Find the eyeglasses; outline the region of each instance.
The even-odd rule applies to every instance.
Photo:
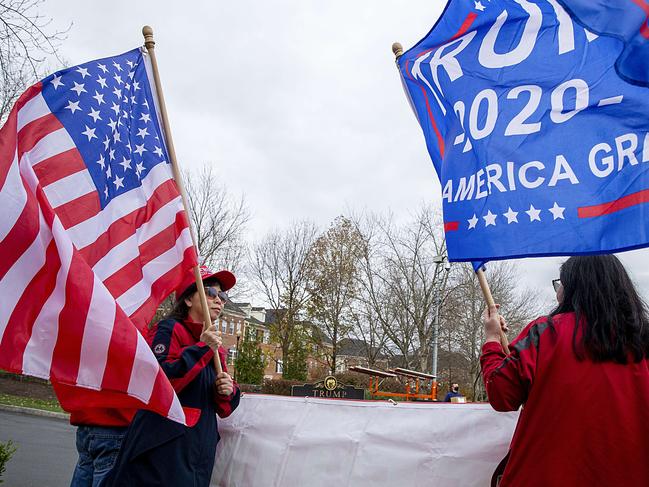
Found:
[[[226,303],[229,299],[227,293],[218,289],[215,287],[209,286],[211,287],[205,287],[205,290],[206,296],[213,299],[218,297],[222,303]]]
[[[562,284],[560,279],[555,279],[551,281],[555,292],[558,292],[559,290],[562,286]]]

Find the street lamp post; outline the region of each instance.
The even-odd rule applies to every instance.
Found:
[[[441,304],[441,296],[443,285],[440,285],[436,295],[435,310],[431,348],[431,374],[435,377],[432,382],[431,397],[437,397],[437,388],[438,382],[437,378],[438,372],[438,347],[439,325],[439,312]],[[446,255],[442,254],[433,257],[433,261],[436,265],[436,272],[440,265],[444,264],[444,268],[447,273],[444,279],[445,283],[450,269],[450,263],[447,259]]]

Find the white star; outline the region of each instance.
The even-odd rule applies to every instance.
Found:
[[[107,125],[112,129],[110,130],[115,131],[117,124],[117,122],[113,121],[112,117]]]
[[[81,74],[83,80],[86,76],[90,76],[87,69],[85,68],[79,67],[76,71]]]
[[[518,223],[517,217],[518,213],[519,212],[515,212],[509,207],[507,212],[502,215],[507,218],[507,222],[508,224],[515,223],[513,222]]]
[[[484,11],[486,7],[479,1],[474,1],[475,6],[475,10],[476,9],[480,11]]]
[[[136,153],[141,156],[142,156],[143,152],[144,152],[148,151],[146,150],[144,144],[140,145],[137,145],[136,143],[136,148],[134,151],[134,153]]]
[[[108,196],[108,186],[106,186],[104,192],[105,197],[107,200]]]
[[[79,101],[74,102],[70,101],[68,101],[68,106],[65,107],[65,109],[70,109],[73,115],[76,110],[81,110],[79,106]]]
[[[135,105],[137,104],[135,98],[135,96],[131,96],[130,101],[132,102],[130,103]]]
[[[122,182],[124,178],[119,178],[121,177],[116,176],[114,181],[113,181],[115,185],[115,189],[117,190],[121,187],[124,187],[123,182]]]
[[[147,113],[142,113],[142,114],[139,120],[142,121],[146,122],[145,123],[150,121],[150,115]]]
[[[111,149],[109,152],[109,157],[111,161],[115,160],[115,149]],[[110,170],[110,165],[109,167],[109,172]],[[111,175],[107,176],[110,177],[110,176]]]
[[[113,62],[113,66],[120,72],[122,71],[122,67],[118,64],[119,63]]]
[[[483,216],[483,217],[485,221],[485,226],[489,226],[491,225],[496,226],[495,220],[496,220],[497,215],[492,213],[489,209],[487,215]]]
[[[468,229],[474,229],[479,221],[476,215],[474,214],[472,218],[468,220],[469,225]]]
[[[105,65],[101,64],[98,64],[99,69],[100,69],[104,72],[102,73],[107,73],[108,70]]]
[[[128,60],[126,60],[127,65],[131,68],[133,68],[134,64],[132,61]]]
[[[104,170],[105,168],[105,159],[103,155],[100,155],[100,159],[95,162],[100,165],[101,169]]]
[[[61,76],[57,76],[55,75],[51,81],[50,83],[51,83],[55,90],[58,89],[59,86],[65,86],[61,81]]]
[[[113,134],[114,143],[120,141],[121,143],[121,137],[119,131],[115,131]]]
[[[109,177],[109,180],[112,176],[112,172],[110,164],[109,166],[108,164],[106,172],[107,176],[108,179]]]
[[[122,93],[121,89],[115,88],[113,91],[113,92],[119,100],[120,99],[122,95]]]
[[[553,216],[553,220],[561,219],[565,220],[564,213],[565,208],[563,207],[557,206],[559,205],[555,202],[553,207],[549,209]]]
[[[99,111],[92,108],[91,107],[91,111],[87,114],[91,117],[92,117],[94,122],[97,122],[97,120],[102,120],[100,116],[100,112]]]
[[[102,105],[100,104],[105,103],[103,98],[104,96],[104,95],[99,93],[96,91],[95,90],[95,95],[91,98],[94,98],[98,103],[98,105]]]
[[[128,74],[129,79],[133,80],[135,72],[134,71],[130,71]]]
[[[142,162],[140,162],[136,164],[136,169],[135,169],[138,179],[140,179],[141,174],[144,170],[144,166]]]
[[[115,75],[114,78],[116,82],[120,85],[124,82],[123,81],[119,75]]]
[[[98,76],[97,81],[104,89],[108,87],[107,86],[106,79],[100,76]]]
[[[105,150],[109,150],[108,149],[110,143],[110,139],[107,134],[105,137],[105,140],[103,142],[105,149]]]
[[[126,170],[131,168],[131,160],[126,158],[127,157],[123,157],[123,161],[118,164],[122,165],[124,171],[126,172]]]
[[[124,87],[125,89],[125,90],[129,91],[131,86],[129,83],[125,83]]]
[[[141,129],[138,129],[138,133],[135,135],[142,137],[143,139],[149,134],[146,127],[145,127]]]
[[[540,214],[541,210],[537,209],[532,205],[531,205],[529,210],[525,211],[528,215],[530,219],[530,222],[535,221],[541,221]]]
[[[75,82],[74,83],[74,87],[69,90],[77,92],[78,95],[81,95],[82,92],[86,92],[85,88],[84,87],[84,83],[79,84]]]
[[[87,136],[89,142],[92,138],[97,138],[97,135],[96,137],[95,132],[96,128],[92,128],[92,129],[86,125],[85,124],[85,129],[87,129],[83,132],[80,132],[84,135]]]
[[[140,89],[139,84],[139,82],[135,81],[133,83],[134,91],[138,91]]]
[[[117,115],[119,115],[120,108],[119,105],[113,102],[113,104],[111,108],[115,113]]]
[[[145,99],[143,105],[147,108],[149,108],[147,99]]]
[[[123,110],[122,117],[123,118],[128,118],[129,115],[127,111],[125,110]]]

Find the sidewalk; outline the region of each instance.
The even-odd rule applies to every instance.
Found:
[[[46,417],[59,419],[69,421],[69,414],[25,407],[2,404],[0,404],[0,411],[4,411],[24,414],[42,417]]]

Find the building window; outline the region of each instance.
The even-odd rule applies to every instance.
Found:
[[[224,335],[226,333],[227,329],[227,321],[223,320],[221,320],[221,331]]]
[[[263,343],[268,344],[270,343],[270,332],[268,331],[264,331],[263,339]]]
[[[281,359],[277,359],[276,362],[275,372],[278,373],[283,373],[283,362]]]
[[[236,358],[237,353],[236,349],[231,348],[229,349],[228,350],[227,361],[228,365],[233,365]]]
[[[229,323],[229,333],[232,335],[234,335],[235,331],[235,322],[233,321]]]
[[[256,330],[255,340],[259,342],[262,342],[264,338],[264,334],[263,330]]]
[[[240,334],[242,330],[241,329],[241,322],[237,322],[236,327],[238,335],[239,334]]]

